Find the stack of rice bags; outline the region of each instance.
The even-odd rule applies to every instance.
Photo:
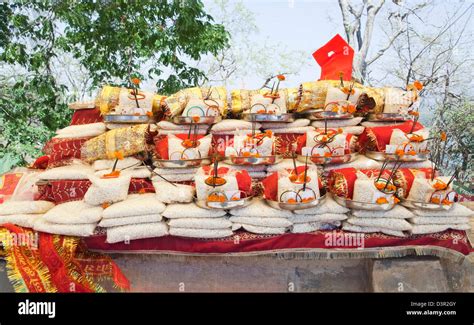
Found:
[[[347,219],[347,215],[348,209],[338,204],[332,199],[331,195],[327,194],[325,199],[316,206],[310,209],[296,210],[294,211],[294,215],[289,218],[293,225],[291,232],[296,233],[304,233],[319,230],[331,230],[339,227],[342,221]]]
[[[113,243],[138,239],[164,236],[168,234],[168,228],[165,222],[162,221],[162,213],[165,209],[165,205],[159,201],[154,193],[147,193],[145,194],[134,194],[130,195],[124,200],[113,204],[105,208],[102,215],[102,219],[98,226],[107,228],[107,243]]]
[[[422,234],[440,232],[448,229],[463,230],[470,230],[469,219],[474,216],[474,212],[468,208],[458,203],[454,203],[451,209],[447,211],[436,211],[416,209],[411,211],[414,214],[408,219],[412,225],[411,234]]]
[[[169,234],[177,236],[199,238],[218,238],[231,236],[233,233],[231,228],[232,224],[226,216],[225,210],[209,209],[202,208],[191,202],[192,203],[179,203],[169,204],[166,208],[163,214],[168,219],[169,230]]]
[[[95,206],[88,204],[83,200],[78,201],[71,201],[57,205],[53,208],[45,213],[42,217],[38,218],[34,224],[34,229],[37,231],[55,234],[85,237],[92,235],[102,214],[103,208],[99,206]]]
[[[348,220],[344,222],[342,229],[348,231],[366,233],[380,232],[389,235],[400,237],[404,237],[406,231],[411,231],[413,226],[406,220],[414,216],[409,210],[397,204],[393,209],[386,211],[356,210],[352,210],[351,214]]]
[[[262,199],[256,198],[247,207],[232,209],[229,212],[231,216],[230,220],[232,223],[232,229],[235,230],[242,228],[249,232],[260,234],[282,234],[288,231],[292,225],[290,218],[294,215],[291,211],[275,209],[271,207]]]
[[[29,228],[33,228],[34,223],[43,216],[43,214],[47,212],[55,206],[54,203],[47,201],[16,201],[10,200],[0,204],[0,225],[2,224],[11,223],[20,226]]]

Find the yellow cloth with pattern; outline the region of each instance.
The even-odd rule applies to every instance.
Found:
[[[263,95],[269,92],[269,89],[265,89],[253,90],[240,89],[231,91],[232,109],[233,114],[239,114],[245,111],[250,109],[251,105],[251,100],[254,95],[259,94]],[[281,88],[278,92],[282,97],[286,99],[286,105],[287,111],[292,111],[296,109],[298,105],[298,88]]]
[[[130,93],[131,89],[121,87],[117,87],[106,85],[101,90],[98,95],[96,99],[96,107],[99,107],[101,114],[104,115],[109,113],[120,107],[120,101],[121,93],[125,92]],[[160,111],[164,100],[166,96],[161,95],[150,92],[144,92],[140,90],[138,91],[147,96],[152,96],[152,111],[156,112]]]
[[[318,80],[320,81],[305,82],[300,85],[298,105],[296,111],[301,112],[312,109],[323,109],[324,107],[327,94],[329,87],[340,87],[341,81],[339,80]],[[384,99],[383,95],[383,91],[379,88],[366,87],[359,83],[355,83],[354,88],[360,89],[362,93],[366,93],[369,97],[373,97],[376,103],[374,111],[376,113],[382,112]],[[349,81],[344,81],[344,85],[348,87],[351,82]]]
[[[141,124],[135,126],[111,130],[101,135],[86,141],[81,149],[81,159],[90,162],[100,159],[115,159],[115,151],[121,151],[124,156],[130,156],[146,150],[146,133],[148,128],[148,124]]]
[[[202,99],[207,99],[218,100],[222,102],[222,106],[219,106],[219,110],[222,116],[226,116],[228,108],[227,97],[227,89],[224,87],[213,87],[207,88],[195,87],[183,89],[172,95],[163,100],[167,111],[167,115],[171,117],[178,116],[182,113],[191,98]]]

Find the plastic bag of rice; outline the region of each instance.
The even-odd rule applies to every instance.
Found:
[[[152,182],[155,189],[157,199],[162,202],[167,204],[174,203],[185,203],[192,202],[195,194],[195,189],[193,186],[181,184],[171,184],[165,181],[158,181],[156,180]]]
[[[199,207],[194,203],[184,203],[182,204],[172,204],[168,205],[162,214],[165,217],[170,219],[181,218],[215,218],[222,217],[226,215],[226,211],[222,210],[207,209]]]
[[[96,227],[96,223],[86,224],[62,224],[50,223],[42,218],[36,218],[33,229],[40,232],[45,232],[47,233],[63,235],[72,236],[87,237],[93,235],[94,231]]]
[[[229,228],[229,230],[233,223],[226,218],[223,217],[219,218],[178,218],[169,220],[168,225],[174,228],[180,228],[213,229],[224,229]]]
[[[103,211],[103,218],[116,218],[132,216],[136,216],[150,214],[161,214],[165,210],[166,206],[155,197],[157,196],[153,193],[146,193],[144,194],[133,194],[127,197],[126,200],[112,204]]]
[[[99,206],[93,206],[88,204],[83,201],[72,201],[57,205],[43,215],[43,219],[49,223],[66,224],[81,224],[96,223],[101,219],[103,208]]]
[[[158,214],[147,214],[149,215],[144,215],[124,217],[112,218],[102,219],[98,225],[99,226],[104,228],[111,227],[127,225],[139,224],[146,223],[153,223],[162,221],[162,216]]]
[[[169,231],[170,235],[185,237],[200,238],[221,238],[228,237],[233,235],[232,229],[201,229],[181,228],[177,228],[171,227]]]
[[[127,242],[133,240],[147,238],[160,237],[168,235],[168,226],[163,222],[158,222],[154,223],[146,223],[113,227],[107,229],[107,243]]]
[[[93,175],[88,178],[92,183],[92,184],[87,191],[84,197],[85,202],[92,205],[100,205],[104,203],[111,203],[125,200],[127,197],[131,178],[130,175],[122,175],[116,178],[107,178],[103,179]]]
[[[39,200],[37,201],[8,201],[0,204],[0,215],[26,214],[43,214],[55,206],[55,204],[48,201]]]

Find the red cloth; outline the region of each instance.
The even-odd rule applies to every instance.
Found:
[[[364,148],[367,146],[372,147],[377,151],[384,151],[386,145],[390,143],[391,136],[394,129],[399,129],[405,132],[410,132],[414,121],[407,121],[401,124],[389,126],[369,127],[365,128],[363,133],[359,137],[360,148]],[[413,130],[416,131],[422,129],[423,125],[418,122]]]
[[[56,167],[64,165],[68,163],[72,160],[81,158],[81,149],[83,145],[89,138],[65,139],[55,139],[53,138],[44,145],[43,152],[49,157],[48,162],[48,168]]]
[[[56,181],[49,181],[49,184],[39,186],[38,189],[39,194],[36,200],[47,200],[58,204],[70,201],[79,200],[83,199],[84,196],[91,184],[90,180],[58,180]],[[141,192],[151,193],[155,192],[152,182],[148,179],[141,179],[135,178],[131,180],[129,188],[129,194]]]
[[[351,81],[354,51],[344,39],[337,33],[330,41],[313,53],[314,58],[321,68],[321,73],[320,80],[339,80],[341,71],[343,74],[343,80]]]
[[[275,152],[277,155],[281,155],[285,158],[291,158],[293,151],[293,147],[296,143],[297,145],[298,138],[306,134],[298,133],[274,133],[275,141]]]
[[[87,109],[75,110],[72,117],[70,125],[77,125],[95,123],[104,121],[103,120],[103,118],[100,113],[100,110],[96,108],[92,109]]]
[[[230,134],[212,134],[211,147],[211,153],[214,154],[218,154],[221,156],[225,156],[225,151],[226,147],[234,146],[233,145],[234,135]]]
[[[264,198],[275,201],[278,201],[278,172],[274,172],[261,181],[263,188],[263,192]],[[305,169],[305,166],[298,166],[296,170],[296,171],[298,175],[304,173]],[[320,178],[318,178],[318,185],[320,189],[323,188],[323,185]]]
[[[328,243],[328,236],[333,235],[334,241],[342,235],[350,233],[339,230],[337,231],[318,231],[300,234],[266,235],[258,235],[240,231],[229,237],[220,239],[197,239],[173,236],[133,240],[128,243],[123,242],[112,244],[106,243],[106,235],[98,235],[83,239],[90,250],[130,252],[139,252],[148,251],[186,253],[194,253],[199,254],[203,253],[224,254],[228,253],[273,252],[280,250],[287,251],[293,249],[336,249],[341,250],[354,248],[354,246],[340,245],[336,242]],[[413,235],[405,238],[395,237],[378,233],[364,234],[364,248],[382,247],[417,246],[434,246],[451,249],[466,255],[473,251],[472,247],[467,238],[465,231],[448,230],[440,233],[421,235]]]

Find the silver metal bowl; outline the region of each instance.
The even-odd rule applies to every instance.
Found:
[[[401,199],[401,200],[400,204],[404,206],[405,207],[415,209],[429,210],[436,211],[449,211],[452,207],[452,205],[434,204],[436,203],[421,202],[404,199]]]
[[[394,203],[383,204],[369,203],[356,201],[337,196],[338,195],[333,195],[334,200],[339,204],[345,207],[352,209],[368,210],[377,211],[387,211],[392,209],[395,205]]]
[[[358,155],[358,151],[353,153],[343,155],[327,157],[321,156],[312,156],[308,157],[308,162],[310,162],[317,165],[321,165],[338,164],[347,163],[352,161],[355,160]],[[301,155],[297,155],[297,160],[301,162],[306,162],[306,156]]]
[[[410,115],[406,114],[390,113],[373,113],[368,115],[368,121],[379,122],[395,122],[399,121],[400,122],[407,121],[412,119]]]
[[[165,168],[189,168],[198,167],[206,165],[209,165],[211,162],[209,158],[201,158],[197,159],[190,159],[176,160],[172,160],[158,159],[154,160],[156,167]]]
[[[323,202],[325,201],[327,196],[325,192],[318,199],[310,202],[300,203],[289,203],[281,202],[270,200],[265,199],[268,205],[269,205],[273,208],[283,210],[288,210],[292,211],[296,210],[309,209],[317,206]]]
[[[429,159],[430,153],[429,151],[418,153],[415,155],[404,155],[400,158],[396,153],[390,154],[384,152],[370,151],[366,151],[366,155],[367,157],[375,160],[382,161],[388,160],[395,161],[397,160],[405,162],[414,162],[425,161]]]
[[[112,123],[137,124],[145,124],[150,122],[154,122],[155,120],[147,115],[127,115],[111,114],[107,114],[105,115],[104,116],[104,122],[108,123]]]
[[[253,196],[248,196],[250,197],[241,198],[243,199],[233,201],[217,202],[209,202],[205,200],[197,200],[197,198],[193,199],[197,206],[207,209],[227,210],[230,209],[242,208],[248,206],[251,202],[253,198]]]
[[[329,119],[327,120],[344,119],[349,119],[354,118],[353,114],[349,113],[339,113],[330,111],[326,111],[319,109],[315,110],[310,110],[303,112],[302,113],[305,117],[311,120],[322,120]]]
[[[283,159],[281,155],[274,155],[270,156],[252,157],[233,156],[225,157],[224,160],[225,163],[233,165],[245,166],[266,165],[271,165],[275,164],[279,162]]]
[[[200,116],[198,121],[197,117],[187,116],[177,116],[173,118],[172,122],[176,124],[186,125],[189,124],[205,124],[210,125],[221,121],[223,117],[219,116]]]
[[[277,115],[275,114],[259,114],[249,113],[245,113],[241,115],[243,119],[244,120],[252,122],[262,122],[283,123],[287,123],[292,122],[296,119],[294,114],[286,113]]]

